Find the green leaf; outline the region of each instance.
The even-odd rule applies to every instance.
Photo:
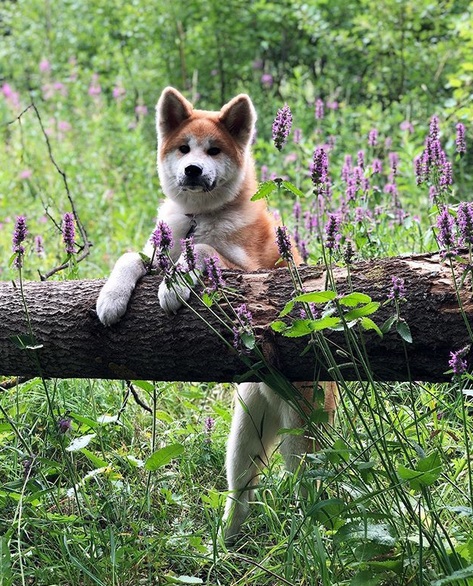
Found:
[[[354,292],[344,296],[339,299],[339,304],[346,306],[353,306],[353,307],[357,305],[370,303],[372,300],[368,295],[361,293]]]
[[[300,337],[318,331],[325,329],[333,328],[340,324],[340,318],[336,317],[326,317],[315,320],[307,319],[295,320],[286,330],[282,331],[282,334],[287,337]]]
[[[404,319],[403,320],[402,318],[397,321],[396,325],[396,329],[397,333],[401,336],[402,339],[408,343],[412,343],[412,337],[410,329],[407,323]]]
[[[360,323],[361,327],[365,330],[374,330],[382,339],[383,335],[383,334],[381,330],[374,321],[367,317],[363,317],[360,321]]]
[[[291,312],[295,304],[294,301],[290,300],[292,301],[287,302],[285,306],[281,312],[280,311],[279,317],[283,317],[287,315],[287,314]]]
[[[285,331],[288,327],[286,323],[280,320],[277,320],[271,323],[271,328],[274,330],[272,331],[278,332],[280,333]]]
[[[184,445],[177,443],[160,448],[156,451],[147,459],[145,463],[145,467],[147,470],[154,471],[166,465],[176,458],[184,452]]]
[[[38,342],[36,338],[32,335],[26,334],[20,334],[22,335],[11,336],[10,339],[16,347],[22,350],[36,350],[40,349],[44,346]]]
[[[332,291],[328,290],[327,291],[311,292],[305,293],[295,297],[294,301],[300,302],[313,303],[326,303],[336,298],[336,293]]]
[[[393,315],[384,322],[381,327],[381,331],[385,334],[389,332],[390,331],[392,326],[396,320],[397,319],[396,315]]]
[[[363,306],[352,310],[346,313],[344,317],[346,321],[350,321],[358,319],[365,316],[370,315],[376,312],[380,306],[380,302],[370,302]]]
[[[256,201],[268,197],[271,193],[277,189],[277,185],[275,181],[269,180],[260,184],[256,193],[252,196],[251,201]]]
[[[110,464],[98,457],[86,448],[79,449],[92,463],[96,468],[102,468],[106,467]]]
[[[454,572],[448,576],[436,581],[432,583],[432,586],[444,586],[450,584],[459,584],[468,578],[473,578],[473,565],[461,569]]]
[[[363,570],[354,575],[350,582],[348,586],[377,586],[381,581],[385,580],[386,576],[381,573],[375,573],[371,570]]]
[[[436,482],[442,473],[442,467],[443,467],[440,455],[437,451],[419,460],[415,470],[400,465],[396,471],[401,479],[407,481],[414,490],[420,490],[421,488],[429,486]]]
[[[256,342],[255,337],[253,333],[246,332],[242,332],[240,336],[242,343],[247,349],[251,350],[255,348]]]
[[[288,191],[294,195],[300,198],[305,198],[305,194],[292,183],[286,180],[282,181],[282,186]]]

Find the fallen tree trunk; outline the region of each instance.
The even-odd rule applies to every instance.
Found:
[[[24,284],[24,293],[35,344],[42,347],[33,350],[20,348],[11,339],[28,332],[26,316],[19,287],[7,282],[0,283],[0,375],[35,376],[66,378],[93,378],[189,381],[232,381],[249,370],[241,357],[212,332],[203,317],[231,343],[232,337],[197,299],[191,298],[192,310],[184,307],[174,316],[166,316],[158,305],[157,290],[160,277],[145,277],[136,288],[127,313],[120,323],[106,329],[95,315],[95,302],[104,281],[29,282]],[[462,348],[470,343],[465,318],[473,328],[473,307],[470,278],[460,291],[464,315],[460,311],[449,264],[440,263],[438,255],[416,255],[357,263],[351,270],[352,290],[369,294],[373,300],[386,301],[393,276],[404,278],[406,288],[406,301],[401,304],[402,315],[410,327],[413,343],[405,344],[397,333],[391,332],[380,338],[375,332],[364,335],[371,370],[377,380],[405,380],[446,381],[452,378],[447,372],[450,351]],[[245,300],[252,313],[258,342],[267,359],[291,380],[311,380],[318,369],[322,380],[330,378],[316,349],[303,353],[309,338],[287,338],[273,332],[269,326],[293,294],[292,282],[286,268],[273,271],[248,274],[227,271],[225,278],[228,288],[238,291],[238,303]],[[301,274],[306,292],[326,289],[326,275],[319,267],[302,267]],[[344,332],[328,332],[327,337],[340,364],[347,363],[346,342]],[[346,269],[334,268],[338,293],[348,292]],[[378,325],[393,314],[393,305],[382,306],[372,317]],[[347,381],[366,376],[345,365],[342,370]],[[465,357],[470,365],[472,355],[469,350]]]

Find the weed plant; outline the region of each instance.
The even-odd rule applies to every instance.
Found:
[[[473,503],[470,437],[472,428],[468,404],[470,377],[460,349],[452,348],[451,383],[442,385],[412,381],[386,384],[373,381],[359,331],[396,329],[404,344],[410,341],[409,325],[402,321],[403,283],[396,279],[385,300],[394,310],[390,323],[376,323],[379,304],[355,291],[339,298],[331,277],[331,266],[379,256],[441,250],[445,263],[453,263],[458,246],[471,248],[471,210],[464,202],[471,182],[457,128],[450,122],[401,120],[399,112],[363,120],[346,104],[319,104],[314,125],[297,131],[297,111],[292,129],[280,151],[259,138],[254,146],[262,181],[257,197],[268,197],[287,228],[279,233],[281,255],[287,254],[286,237],[296,243],[308,263],[324,265],[328,275],[326,290],[309,297],[301,288],[296,267],[288,259],[296,293],[272,327],[283,335],[305,335],[321,352],[341,390],[341,402],[334,427],[308,425],[322,447],[297,474],[284,473],[277,454],[261,476],[254,505],[243,536],[233,549],[226,549],[219,535],[225,495],[224,446],[231,415],[231,385],[133,382],[34,379],[14,385],[0,382],[0,585],[70,586],[160,584],[277,585],[473,584]],[[150,230],[159,189],[153,171],[154,148],[140,130],[153,122],[144,109],[129,113],[117,96],[109,101],[100,93],[97,79],[87,87],[71,70],[66,95],[59,85],[40,108],[19,109],[13,89],[3,90],[2,117],[13,122],[3,126],[2,159],[8,162],[0,171],[1,199],[1,277],[21,283],[56,266],[66,266],[51,279],[104,276],[123,248],[139,249]],[[248,313],[238,306],[223,314],[219,302],[227,293],[218,277],[201,301],[227,325],[230,339],[249,362],[260,358]],[[342,329],[352,353],[350,360],[360,364],[360,381],[346,382],[324,337],[325,329]],[[289,398],[293,388],[274,372],[270,383]],[[94,245],[83,262],[76,262],[86,240],[81,225]],[[170,283],[183,285],[185,277],[168,266]],[[33,330],[19,341],[28,346],[35,343]],[[74,213],[75,231],[70,228],[63,216]],[[78,124],[60,124],[74,116]],[[158,245],[155,254],[166,255]]]

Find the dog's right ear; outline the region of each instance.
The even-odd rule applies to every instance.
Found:
[[[158,101],[156,108],[156,122],[158,138],[161,141],[180,126],[183,122],[191,116],[194,106],[175,89],[171,87],[167,87],[163,91]]]

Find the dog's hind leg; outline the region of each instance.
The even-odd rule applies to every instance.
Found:
[[[226,463],[229,494],[227,498],[224,517],[225,528],[224,535],[226,543],[231,543],[236,539],[242,524],[248,513],[249,503],[253,497],[253,488],[260,469],[267,464],[270,455],[270,451],[275,442],[276,435],[281,426],[280,415],[281,400],[277,395],[263,391],[262,384],[256,383],[245,383],[238,386],[237,398],[228,442]]]

